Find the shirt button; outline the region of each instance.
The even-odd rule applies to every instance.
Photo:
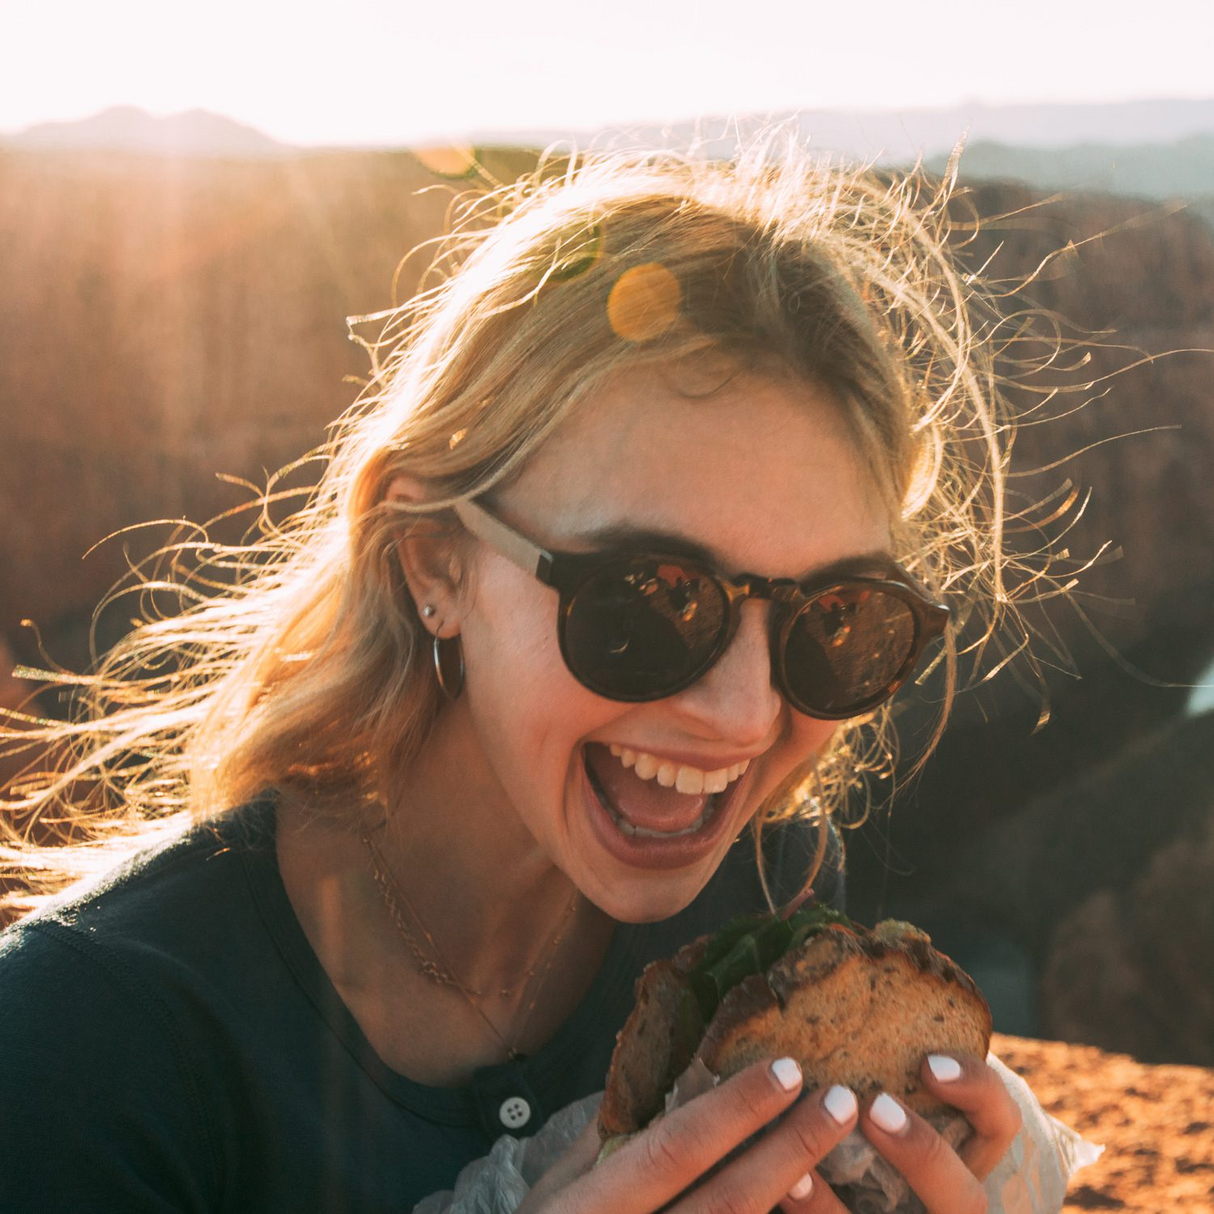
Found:
[[[529,1103],[524,1098],[516,1096],[506,1099],[501,1105],[499,1111],[499,1119],[506,1128],[514,1130],[521,1128],[527,1124],[531,1117],[531,1109]]]

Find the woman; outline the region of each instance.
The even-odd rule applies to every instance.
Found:
[[[0,1206],[49,1210],[399,1210],[444,1187],[502,1133],[531,1134],[558,1108],[599,1088],[640,967],[738,912],[784,903],[809,883],[838,902],[843,888],[826,816],[873,765],[893,695],[946,624],[940,588],[968,612],[1002,600],[999,402],[973,330],[985,312],[942,252],[941,198],[917,209],[913,187],[813,167],[793,148],[776,161],[759,147],[733,167],[677,158],[601,158],[524,184],[473,210],[449,253],[456,268],[395,318],[394,351],[331,445],[326,476],[306,508],[247,552],[242,582],[130,637],[94,680],[93,721],[41,735],[73,756],[12,802],[25,815],[66,810],[75,845],[40,853],[12,841],[8,856],[47,891],[137,841],[158,845],[21,922],[2,938],[0,1067],[7,1146]],[[808,1093],[789,1059],[753,1068],[691,1104],[592,1171],[584,1139],[527,1199],[534,1210],[651,1211],[664,1207],[722,1156],[793,1105],[791,1114],[674,1208],[842,1210],[813,1165],[857,1123],[937,1214],[984,1209],[980,1185],[1017,1130],[1013,1103],[980,1058],[925,1061],[924,1083],[967,1114],[976,1132],[959,1155],[889,1096],[861,1110],[846,1089]]]

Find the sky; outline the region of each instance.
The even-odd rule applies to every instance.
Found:
[[[985,0],[610,0],[609,4],[587,0],[328,0],[215,0],[189,5],[173,0],[0,0],[0,133],[43,121],[81,118],[113,104],[134,104],[161,114],[199,107],[230,115],[286,142],[306,144],[395,144],[492,130],[592,129],[605,124],[684,119],[699,114],[768,113],[794,109],[912,109],[970,102],[1103,101],[1214,96],[1214,0],[1023,0],[1015,5]]]

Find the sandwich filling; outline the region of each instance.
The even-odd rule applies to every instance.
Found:
[[[684,1020],[698,1021],[699,1027],[695,1033],[696,1043],[727,993],[750,975],[764,973],[783,956],[834,923],[855,930],[855,925],[845,914],[822,904],[810,903],[787,918],[744,916],[731,921],[708,942],[703,955],[689,973],[690,997],[685,1001]]]

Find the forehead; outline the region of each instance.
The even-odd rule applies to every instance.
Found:
[[[738,374],[710,392],[694,391],[668,367],[647,367],[620,373],[591,395],[532,458],[516,481],[500,494],[500,505],[510,520],[547,546],[577,550],[592,533],[616,527],[677,534],[714,552],[724,568],[788,577],[862,553],[888,550],[890,528],[880,496],[846,428],[839,405],[822,386],[752,374]]]

